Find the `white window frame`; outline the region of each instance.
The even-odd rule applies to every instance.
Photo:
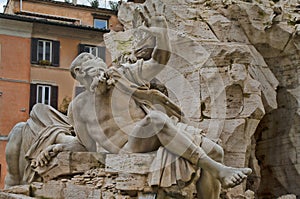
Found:
[[[49,59],[48,61],[52,62],[52,41],[44,40],[38,40],[37,45],[37,57],[38,61],[43,60],[47,60],[46,57],[46,44],[49,43],[50,45],[50,52],[49,52],[50,54]],[[43,48],[42,46],[43,53],[42,57],[43,58],[39,57],[40,44],[39,46],[40,42],[44,43],[43,44]]]
[[[51,86],[43,85],[37,85],[37,90],[36,103],[40,103],[49,105],[51,104]],[[42,97],[41,102],[39,102],[39,93],[40,95],[39,91],[41,87],[42,89],[42,95],[41,95]],[[45,103],[46,99],[45,96],[46,98],[46,88],[50,89],[48,91],[48,103]]]
[[[99,21],[105,22],[105,29],[108,29],[108,20],[99,18],[94,18],[94,28],[97,28],[99,27],[96,27],[96,23],[97,19]],[[101,28],[99,28],[99,29],[100,29]]]
[[[88,53],[90,53],[97,57],[98,57],[98,47],[97,46],[93,46],[85,45],[84,48],[85,51],[87,47],[88,51]]]

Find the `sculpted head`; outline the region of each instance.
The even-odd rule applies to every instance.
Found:
[[[73,78],[80,82],[85,88],[91,90],[91,86],[94,88],[97,85],[91,85],[93,84],[102,79],[104,79],[104,72],[107,68],[106,64],[101,58],[97,57],[92,54],[88,53],[81,53],[81,54],[77,56],[71,64],[70,69],[71,74]]]
[[[71,76],[72,74],[73,78],[78,79],[78,77],[91,76],[93,77],[99,75],[101,71],[103,71],[108,68],[107,67],[106,63],[100,58],[93,55],[94,54],[86,53],[81,53],[81,54],[77,56],[71,64],[70,68]]]
[[[229,68],[230,69],[229,72],[230,77],[232,81],[236,82],[243,81],[247,78],[247,70],[245,65],[244,64],[240,64],[234,63],[235,64],[231,64]]]

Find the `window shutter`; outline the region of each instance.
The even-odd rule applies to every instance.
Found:
[[[58,86],[51,86],[51,100],[50,104],[53,108],[57,109],[58,105]]]
[[[30,84],[30,100],[29,104],[30,110],[31,111],[33,106],[36,104],[37,87],[37,85],[35,84]]]
[[[75,97],[86,90],[85,87],[80,86],[76,86],[75,89]]]
[[[98,58],[99,56],[102,60],[103,58],[104,63],[106,60],[106,47],[100,46],[96,47],[98,48]]]
[[[82,52],[86,52],[84,51],[85,45],[83,44],[79,44],[78,47],[78,55],[82,53]]]
[[[32,38],[31,41],[31,62],[32,64],[36,64],[38,63],[37,56],[37,49],[38,39],[36,38]]]
[[[58,41],[52,41],[52,65],[55,66],[59,66],[60,52],[60,42]]]

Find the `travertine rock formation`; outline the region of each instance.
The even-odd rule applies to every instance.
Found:
[[[273,198],[288,193],[293,193],[300,196],[299,183],[300,172],[299,167],[299,88],[299,44],[300,40],[299,31],[299,16],[300,6],[299,1],[259,1],[261,2],[245,3],[240,2],[229,5],[227,9],[222,9],[224,15],[238,22],[245,33],[249,41],[263,57],[269,67],[275,75],[279,82],[277,94],[278,108],[268,113],[262,120],[257,131],[255,136],[257,144],[256,151],[256,155],[260,164],[261,174],[261,182],[256,191],[261,196]]]
[[[177,69],[167,71],[160,76],[160,80],[165,83],[171,94],[184,108],[186,114],[204,129],[209,137],[221,140],[225,149],[225,163],[234,166],[242,166],[248,163],[254,170],[253,178],[248,181],[248,187],[261,197],[272,198],[291,193],[300,196],[299,174],[300,150],[299,124],[300,90],[299,82],[300,18],[300,2],[296,0],[285,1],[257,0],[240,1],[236,0],[210,0],[194,1],[174,0],[170,1],[160,0],[155,2],[158,8],[163,8],[168,20],[173,40],[173,55],[169,65]],[[140,22],[139,17],[131,14],[138,5],[123,4],[119,17],[127,31],[134,31]],[[133,49],[140,49],[139,45],[135,43],[133,37],[127,41],[127,48],[121,52],[133,50],[129,44],[133,44]],[[116,58],[121,51],[113,47],[107,43]],[[152,2],[148,0],[145,4],[149,6]],[[239,192],[232,191],[231,197]],[[148,48],[152,42],[148,40]]]
[[[147,58],[152,51],[154,40],[146,34],[135,30],[143,23],[141,16],[137,15],[136,9],[142,9],[147,14],[144,4],[149,10],[153,2],[158,12],[166,16],[170,28],[169,33],[172,45],[172,55],[166,70],[159,74],[158,81],[164,83],[171,98],[182,107],[186,115],[193,121],[195,126],[202,128],[208,137],[220,143],[225,151],[225,165],[238,167],[249,166],[254,170],[252,177],[244,184],[222,194],[222,198],[295,198],[300,196],[300,138],[299,134],[300,130],[299,118],[300,114],[300,24],[300,8],[299,1],[293,0],[243,0],[148,0],[143,4],[123,3],[119,11],[119,19],[124,24],[125,32],[111,32],[104,37],[107,47],[111,52],[113,64],[117,65],[139,57]],[[94,170],[82,175],[78,175],[66,180],[46,183],[35,190],[42,195],[43,187],[50,186],[67,187],[59,193],[74,194],[71,189],[82,190],[86,196],[108,197],[127,187],[126,180],[135,178],[128,176],[113,176],[106,173],[100,172],[102,176],[93,176],[98,179],[95,181],[89,176]],[[140,188],[140,183],[145,179],[133,180],[139,193],[147,192],[147,187]],[[126,198],[135,193],[128,190],[121,198]],[[105,181],[106,177],[112,179],[111,183]],[[119,188],[115,188],[119,177]],[[102,186],[106,188],[102,193],[100,190]],[[148,12],[154,13],[153,9]]]
[[[86,152],[62,152],[50,163],[51,169],[46,172],[40,174],[45,181],[43,183],[39,182],[34,182],[29,185],[14,186],[0,193],[0,198],[6,199],[29,198],[79,198],[101,198],[105,199],[118,198],[122,199],[137,198],[162,198],[160,199],[176,198],[189,199],[196,198],[196,193],[195,184],[199,174],[198,172],[192,181],[188,183],[181,182],[181,183],[167,188],[153,187],[149,186],[147,178],[151,168],[152,161],[154,160],[156,153],[132,154],[128,154],[124,155]]]
[[[264,1],[255,4],[245,3],[241,3],[229,6],[226,11],[223,9],[226,16],[236,19],[240,24],[249,40],[264,58],[268,66],[279,80],[279,84],[277,93],[278,109],[271,111],[263,118],[255,135],[256,141],[256,154],[261,170],[261,182],[257,192],[261,196],[272,198],[289,193],[293,193],[299,197],[300,193],[300,170],[299,163],[300,159],[299,114],[299,74],[300,52],[299,54],[300,30],[300,14],[299,16],[300,6],[299,1],[279,1],[275,3],[271,1]]]
[[[265,62],[265,57],[260,51],[259,45],[262,41],[268,43],[268,38],[265,33],[265,28],[270,29],[278,18],[274,12],[280,12],[280,8],[272,2],[214,1],[185,1],[175,0],[171,1],[160,0],[156,1],[147,1],[143,4],[122,4],[119,14],[120,21],[124,24],[125,32],[119,33],[111,33],[106,36],[106,45],[111,52],[115,64],[126,59],[120,55],[125,53],[130,57],[135,50],[135,57],[147,57],[154,42],[146,35],[137,34],[136,30],[142,22],[141,17],[135,14],[135,10],[144,9],[145,14],[148,8],[150,13],[154,12],[151,8],[151,4],[155,3],[158,12],[162,12],[168,20],[172,42],[172,55],[168,69],[159,75],[159,81],[165,84],[171,97],[180,104],[188,117],[194,121],[196,125],[204,130],[207,136],[221,143],[225,151],[225,164],[240,167],[247,165],[252,166],[254,173],[248,184],[249,188],[256,189],[260,184],[260,169],[255,156],[255,145],[251,146],[251,142],[255,142],[253,136],[260,121],[266,113],[277,108],[276,91],[279,82],[273,74],[268,63]],[[240,186],[227,193],[227,197],[235,198],[244,192],[246,186]],[[269,44],[275,48],[280,48],[279,42],[274,42]],[[146,45],[135,42],[142,39]],[[282,37],[281,45],[287,44]],[[279,35],[282,28],[275,31]]]

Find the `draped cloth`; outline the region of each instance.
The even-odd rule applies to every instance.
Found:
[[[188,133],[193,138],[192,142],[198,146],[200,146],[202,139],[202,130],[188,125],[188,121],[179,107],[166,96],[158,90],[149,89],[148,84],[141,79],[141,75],[143,60],[139,60],[137,63],[137,67],[133,69],[125,66],[122,66],[121,70],[112,69],[108,76],[113,79],[115,83],[115,87],[121,91],[126,93],[132,97],[145,111],[150,110],[157,110],[157,107],[163,108],[163,111],[173,120],[179,132]],[[150,186],[169,187],[180,182],[190,182],[199,168],[195,168],[190,162],[183,158],[170,152],[165,147],[160,147],[157,152],[156,156],[150,168],[150,172],[148,176],[148,183]]]
[[[137,66],[133,69],[124,67],[120,70],[114,69],[110,71],[109,77],[115,81],[115,88],[116,88],[132,97],[145,111],[150,110],[157,110],[157,107],[161,107],[166,114],[171,118],[175,118],[174,123],[180,132],[192,134],[193,142],[199,146],[202,139],[201,134],[201,130],[192,127],[186,124],[187,120],[179,107],[160,91],[150,89],[144,81],[140,79],[143,62],[139,60]],[[24,173],[24,180],[31,183],[35,178],[35,172],[30,166],[31,161],[37,158],[38,155],[47,147],[55,143],[57,136],[61,133],[72,135],[73,128],[70,124],[67,117],[51,107],[46,105],[36,104],[31,112],[30,117],[23,129],[25,137],[22,138],[28,140],[25,142],[26,146],[25,156],[28,161]],[[193,165],[185,159],[168,151],[165,147],[160,147],[152,164],[148,178],[149,185],[154,186],[169,187],[181,181],[186,182],[191,181],[197,168],[195,169]]]
[[[191,163],[180,157],[170,152],[165,148],[164,147],[160,147],[157,152],[156,156],[152,163],[150,168],[150,172],[148,176],[148,183],[150,186],[167,187],[178,184],[180,182],[188,182],[192,180],[196,170]]]
[[[150,172],[148,178],[148,184],[152,186],[167,187],[184,182],[186,183],[191,181],[195,175],[195,174],[199,168],[197,168],[185,159],[168,151],[165,147],[160,147],[157,152],[156,156],[150,168]],[[201,130],[180,122],[176,124],[179,131],[183,131],[189,134],[193,137],[193,143],[200,147],[202,140]]]
[[[55,143],[57,136],[61,133],[68,134],[66,135],[71,135],[72,130],[72,126],[70,125],[67,117],[50,106],[42,104],[36,104],[33,108],[30,114],[30,119],[28,119],[26,124],[23,128],[23,133],[22,131],[24,145],[28,146],[23,146],[25,150],[25,157],[27,161],[23,177],[23,181],[32,182],[35,178],[35,172],[30,165],[32,160],[36,159],[39,154],[47,147]]]
[[[180,108],[176,104],[160,91],[153,89],[149,89],[149,84],[141,79],[142,74],[141,73],[143,64],[143,60],[139,60],[136,67],[132,68],[124,66],[118,70],[114,68],[110,68],[108,76],[115,81],[114,86],[122,92],[132,97],[137,103],[137,104],[142,105],[142,108],[146,107],[148,109],[153,110],[157,110],[158,107],[163,108],[161,111],[165,112],[168,116],[172,117],[176,117],[180,121],[184,122],[188,120],[184,116],[184,114]]]

